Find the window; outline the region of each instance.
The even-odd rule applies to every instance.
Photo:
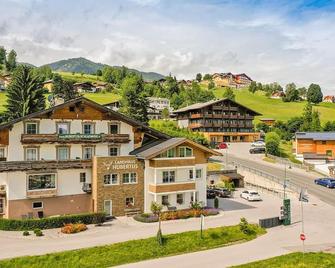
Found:
[[[107,185],[113,185],[118,184],[118,174],[107,174],[105,175],[104,176],[104,184]]]
[[[179,150],[179,157],[191,157],[193,155],[193,151],[192,148],[186,147],[180,147]]]
[[[34,190],[40,190],[55,189],[56,187],[56,178],[55,174],[39,174],[37,175],[29,175],[28,178],[28,189],[29,191]]]
[[[5,148],[4,147],[0,147],[0,158],[5,158],[6,157],[5,154]]]
[[[26,161],[33,161],[38,160],[38,148],[26,148],[25,151],[25,155]]]
[[[28,134],[38,134],[38,123],[36,122],[28,122],[26,123],[25,124],[25,133]]]
[[[168,157],[166,158],[170,158],[175,157],[175,148],[171,148],[173,149],[170,149],[164,152],[160,155],[160,157],[164,158]]]
[[[94,153],[92,152],[94,152],[94,148],[92,147],[83,147],[83,159],[86,160],[92,159]]]
[[[0,198],[0,214],[4,214],[4,210],[5,202],[4,198]]]
[[[68,160],[70,157],[69,152],[69,148],[67,147],[58,147],[57,150],[57,159],[61,161],[64,160]]]
[[[326,145],[327,142],[325,141],[320,142],[323,144],[321,145]]]
[[[80,183],[85,183],[86,181],[86,174],[87,173],[83,172],[81,173],[80,174]]]
[[[38,202],[33,202],[32,204],[32,208],[35,209],[42,209],[43,207],[43,202],[41,201],[36,201]]]
[[[162,205],[167,206],[169,205],[168,196],[169,195],[162,195]]]
[[[109,156],[118,156],[119,154],[119,147],[115,146],[111,147],[109,147]]]
[[[94,134],[95,130],[94,132],[94,124],[92,123],[84,123],[83,126],[83,134]]]
[[[126,200],[126,207],[130,207],[134,206],[134,197],[127,197]]]
[[[70,112],[75,112],[75,107],[74,106],[70,106],[69,109]]]
[[[111,123],[109,126],[109,130],[110,134],[119,134],[119,124],[117,123]]]
[[[202,178],[202,169],[196,169],[196,178],[198,179]]]
[[[135,173],[124,173],[123,175],[122,182],[125,184],[137,183],[137,174]]]
[[[194,179],[193,169],[190,169],[189,172],[189,179]]]
[[[70,123],[66,122],[61,122],[56,124],[56,128],[57,134],[70,134]]]
[[[194,192],[196,193],[191,193],[191,202],[198,202],[198,192]]]
[[[182,205],[184,202],[184,194],[177,194],[177,204]]]
[[[163,183],[175,182],[175,171],[163,171],[162,174],[162,179]]]

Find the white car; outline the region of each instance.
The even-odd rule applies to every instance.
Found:
[[[245,199],[249,201],[262,201],[262,199],[258,192],[253,190],[247,190],[243,191],[240,195],[240,197]]]
[[[258,140],[254,142],[250,145],[253,147],[265,147],[265,142],[262,140]]]

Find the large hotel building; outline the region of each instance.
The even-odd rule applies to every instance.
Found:
[[[253,124],[254,116],[262,115],[236,102],[229,99],[221,99],[219,100],[214,100],[203,103],[197,103],[174,111],[177,117],[179,127],[186,128],[203,133],[206,138],[213,144],[216,144],[222,142],[250,142],[260,138],[260,133],[255,132]]]
[[[82,97],[43,111],[31,114],[4,124],[0,126],[0,217],[17,219],[43,217],[58,215],[105,211],[109,215],[117,216],[149,211],[152,200],[161,203],[165,208],[172,207],[177,209],[188,208],[191,201],[200,201],[206,204],[206,164],[210,156],[218,153],[184,138],[173,138],[150,128],[128,117]]]

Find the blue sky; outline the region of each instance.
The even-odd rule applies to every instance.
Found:
[[[55,1],[41,0],[0,0],[1,11],[0,22],[0,45],[15,49],[18,53],[20,61],[28,62],[38,65],[61,59],[82,56],[94,61],[115,65],[124,65],[146,71],[155,71],[165,74],[171,73],[180,78],[192,78],[198,72],[245,72],[254,79],[265,83],[276,81],[284,85],[292,81],[300,86],[318,82],[325,92],[335,94],[335,1],[279,1],[179,0],[62,0]]]

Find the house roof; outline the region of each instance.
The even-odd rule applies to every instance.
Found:
[[[4,129],[9,128],[16,123],[32,118],[35,118],[49,113],[55,110],[63,108],[77,103],[84,103],[92,106],[98,109],[103,112],[107,113],[114,116],[120,120],[129,124],[133,126],[140,127],[146,131],[147,133],[157,137],[158,138],[166,139],[170,138],[170,136],[161,132],[151,128],[144,124],[138,121],[120,113],[112,110],[106,107],[84,97],[78,97],[80,98],[73,99],[56,106],[50,108],[42,111],[37,112],[21,117],[0,125],[0,130]]]
[[[45,80],[47,81],[42,82],[42,84],[53,83],[53,80],[51,79],[49,80]]]
[[[158,141],[155,141],[136,149],[129,153],[132,155],[136,155],[138,158],[145,159],[150,159],[158,155],[163,152],[182,144],[185,142],[189,143],[194,146],[213,155],[216,155],[221,156],[222,154],[206,147],[197,143],[192,141],[185,138],[170,138],[170,139]]]
[[[317,141],[324,140],[335,140],[335,132],[297,132],[295,135],[296,139],[309,139]]]
[[[200,109],[217,103],[226,100],[228,100],[240,106],[241,107],[245,108],[250,111],[254,113],[254,115],[261,115],[261,114],[241,104],[227,98],[223,98],[223,99],[216,100],[212,100],[207,102],[201,103],[196,103],[186,107],[178,109],[179,110],[174,111],[174,113],[180,113],[192,110]]]

